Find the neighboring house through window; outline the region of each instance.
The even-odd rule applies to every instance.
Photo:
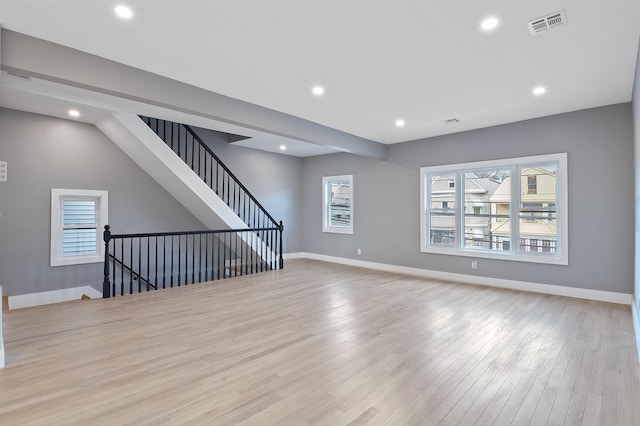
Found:
[[[56,266],[102,262],[104,258],[104,245],[102,241],[102,229],[108,222],[108,191],[66,189],[59,189],[53,188],[51,194],[51,266]]]
[[[568,219],[566,153],[539,156],[421,168],[421,250],[424,252],[517,260],[543,263],[568,264]]]

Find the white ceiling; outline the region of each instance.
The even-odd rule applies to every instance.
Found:
[[[113,14],[113,0],[0,0],[0,24],[7,29],[55,42],[228,96],[287,113],[378,142],[395,143],[598,106],[630,101],[640,29],[640,0],[515,1],[502,0],[122,0],[134,10],[134,18],[126,22]],[[564,8],[568,24],[535,36],[529,34],[526,22]],[[482,32],[480,22],[491,15],[501,20],[495,31]],[[309,89],[318,83],[327,89],[323,97],[312,96]],[[530,91],[539,84],[548,88],[545,94],[536,98]],[[444,125],[441,120],[457,117],[461,123]],[[407,125],[398,129],[393,123],[401,117]]]
[[[339,152],[328,146],[313,144],[276,135],[199,116],[185,114],[181,112],[71,86],[37,79],[27,80],[0,74],[0,106],[25,111],[88,123],[96,124],[108,117],[112,111],[124,111],[136,114],[168,120],[229,133],[243,135],[249,138],[232,144],[252,148],[294,156],[302,157]],[[82,114],[76,118],[71,118],[67,112],[72,109],[79,110]],[[279,149],[282,145],[286,146],[286,152]]]

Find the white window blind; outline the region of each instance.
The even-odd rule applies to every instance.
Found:
[[[96,255],[98,250],[97,245],[97,206],[98,200],[67,199],[63,199],[63,208],[62,215],[63,219],[62,230],[62,253],[64,257],[91,255]]]

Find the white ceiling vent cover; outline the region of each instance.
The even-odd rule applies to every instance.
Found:
[[[527,27],[528,27],[531,34],[534,35],[547,31],[559,26],[566,25],[567,23],[566,13],[565,10],[562,10],[534,20],[527,23]]]
[[[8,71],[4,72],[3,71],[3,75],[14,78],[23,79],[21,80],[31,81],[31,77],[24,75]]]

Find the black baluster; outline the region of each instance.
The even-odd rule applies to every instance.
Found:
[[[280,236],[279,245],[279,269],[283,269],[284,267],[283,254],[283,232],[284,228],[283,223],[284,222],[280,221],[279,226],[279,232]]]
[[[111,239],[110,226],[108,225],[104,225],[103,240],[105,244],[104,254],[105,252],[104,261],[104,268],[103,291],[103,298],[110,298],[110,289],[109,264],[109,243]]]
[[[155,239],[155,277],[154,282],[155,288],[153,289],[157,290],[158,288],[158,240],[159,236],[156,236]]]
[[[231,240],[231,236],[230,232],[227,232],[226,235],[227,235],[228,245],[229,250],[228,251],[228,256],[229,266],[231,266],[232,253],[231,249],[232,245]],[[226,258],[225,261],[225,268],[226,270],[227,263]],[[231,272],[229,270],[229,277],[231,276]]]
[[[112,263],[112,275],[111,275],[113,280],[111,289],[112,287],[111,295],[115,297],[116,295],[117,297],[116,282],[117,279],[116,274],[116,263],[115,259],[117,259],[116,254],[117,256],[117,244],[114,240],[113,249],[113,257],[114,261]]]
[[[174,236],[171,236],[171,256],[170,283],[170,287],[174,287]]]
[[[191,136],[191,167],[195,172],[195,162],[194,155],[195,141],[193,135],[189,135]]]
[[[235,203],[236,195],[236,189],[237,185],[235,181],[234,180],[233,189],[233,194],[231,203],[231,207],[232,211],[236,212],[236,207]]]
[[[217,262],[217,279],[220,280],[220,259],[221,255],[220,242],[220,233],[216,233],[216,237],[217,243],[216,242],[217,248],[216,252]]]
[[[226,172],[227,176],[227,203],[229,207],[233,210],[233,205],[232,207],[233,202],[233,198],[232,191],[234,184],[234,182],[231,176],[228,171]]]
[[[129,279],[130,289],[129,294],[133,294],[133,276],[131,268],[129,271]],[[130,243],[130,264],[133,265],[133,239],[129,239]],[[124,268],[124,263],[123,265],[123,270]]]
[[[182,285],[181,284],[181,268],[182,264],[181,257],[182,240],[181,236],[178,236],[178,286]]]
[[[205,277],[204,282],[208,281],[208,234],[204,234],[205,242],[205,248],[204,255],[205,263],[204,267]],[[200,249],[200,273],[202,273],[202,247]],[[201,233],[200,238],[200,245],[202,246],[202,237],[203,235]],[[200,282],[202,282],[202,278],[200,276]]]
[[[195,235],[193,235],[192,238],[192,279],[192,283],[195,283]]]
[[[141,292],[141,284],[142,278],[141,274],[142,268],[141,270],[142,250],[142,246],[141,239],[139,236],[138,241],[138,275],[137,273],[138,279],[138,292]],[[134,272],[132,268],[130,273],[134,274]],[[131,265],[133,269],[133,262],[131,262]]]
[[[121,272],[121,276],[120,285],[121,295],[124,295],[124,268],[122,267],[120,268]],[[125,254],[124,248],[124,238],[123,238],[119,241],[121,241],[121,248],[120,252],[122,259],[123,263]]]
[[[216,169],[215,186],[215,190],[216,194],[219,194],[218,186],[219,176],[219,164],[220,163],[216,162]]]
[[[171,150],[175,152],[174,147],[174,128],[175,126],[173,122],[171,124],[171,131],[170,144]]]
[[[166,240],[166,236],[163,236],[163,249],[162,266],[163,276],[162,281],[162,285],[163,289],[166,288]]]
[[[147,259],[147,271],[146,285],[147,291],[149,291],[150,277],[149,275],[150,271],[150,237],[147,237],[147,251],[146,255]]]

